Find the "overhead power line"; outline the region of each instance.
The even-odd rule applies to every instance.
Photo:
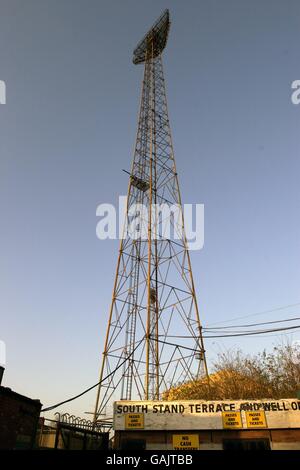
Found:
[[[231,334],[219,335],[206,335],[202,337],[209,338],[222,338],[229,337],[246,336],[262,334],[283,331],[299,329],[300,325],[296,325],[296,326],[287,327],[275,329],[267,329],[259,331],[245,332]]]
[[[240,336],[252,336],[260,334],[272,333],[277,332],[289,330],[295,330],[300,328],[300,325],[295,325],[295,326],[271,329],[267,329],[248,331],[243,331],[236,333],[223,334],[213,335],[203,335],[203,338],[222,338]],[[167,337],[172,338],[190,338],[190,336],[176,335],[170,335]]]
[[[291,308],[300,305],[300,302],[296,303],[278,307],[271,309],[250,314],[243,316],[236,317],[226,320],[212,323],[211,325],[214,325],[228,323],[232,321],[261,315],[287,309],[287,308]]]
[[[203,335],[203,337],[208,339],[237,337],[248,336],[253,336],[263,334],[285,331],[292,330],[298,330],[300,327],[300,325],[293,325],[295,326],[278,328],[244,331],[234,333],[232,332],[228,334],[207,335]],[[137,343],[136,342],[136,347],[132,350],[131,354],[123,361],[109,374],[105,377],[99,382],[90,387],[79,394],[73,397],[43,409],[40,411],[45,412],[50,411],[64,404],[68,403],[77,399],[84,395],[93,389],[98,386],[116,372],[119,368],[123,366],[134,353],[138,347],[142,342],[144,338]],[[300,317],[295,317],[286,319],[267,322],[263,322],[250,324],[225,326],[226,327],[202,328],[209,333],[211,329],[212,330],[220,330],[233,328],[237,327],[241,327],[245,328],[262,325],[273,324],[288,322],[293,321],[300,320]],[[187,349],[195,352],[195,350],[191,348],[173,343],[171,343],[157,339],[155,340],[163,343],[168,344],[172,346]],[[168,335],[169,338],[189,338],[189,336],[177,335]]]
[[[203,327],[203,331],[213,330],[217,330],[220,329],[220,330],[233,328],[238,327],[251,327],[255,326],[271,324],[287,322],[292,321],[300,320],[300,317],[294,317],[292,318],[291,318],[280,320],[265,322],[256,323],[250,324],[234,325],[219,327]]]
[[[48,407],[41,410],[41,412],[45,412],[50,411],[62,405],[75,400],[75,399],[79,398],[93,389],[98,386],[116,372],[119,368],[123,366],[128,359],[132,356],[138,347],[142,342],[144,338],[143,339],[139,341],[136,345],[136,347],[132,350],[131,354],[128,355],[125,360],[120,363],[112,372],[105,377],[99,382],[90,387],[79,394],[71,398],[58,403],[54,405]]]

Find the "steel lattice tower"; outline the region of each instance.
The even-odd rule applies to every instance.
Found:
[[[132,222],[131,206],[142,203],[148,210],[147,215],[140,213],[141,228],[147,235],[143,238],[132,239],[125,230],[120,246],[102,362],[95,411],[95,421],[102,415],[113,400],[122,399],[158,400],[163,391],[175,384],[208,375],[202,334],[187,242],[184,230],[183,216],[175,217],[168,213],[168,208],[175,204],[182,206],[172,143],[161,54],[166,44],[170,23],[167,9],[156,22],[135,49],[133,59],[134,64],[145,63],[136,144],[129,182],[125,226]],[[173,239],[162,231],[164,216],[151,209],[157,204],[163,204],[173,230],[179,237]]]

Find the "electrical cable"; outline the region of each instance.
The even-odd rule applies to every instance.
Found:
[[[87,393],[93,389],[98,386],[116,372],[119,368],[123,366],[134,353],[138,347],[144,339],[143,337],[136,345],[136,346],[127,358],[118,365],[113,371],[100,381],[77,395],[69,399],[63,401],[51,406],[42,409],[41,412],[45,412],[50,411],[64,404],[71,402]],[[255,331],[234,333],[235,334],[215,335],[203,335],[203,338],[209,339],[210,338],[224,338],[231,337],[252,336],[267,333],[271,333],[288,330],[299,329],[300,325],[295,325],[295,326],[273,329],[267,329]],[[246,327],[257,326],[263,324],[269,324],[280,323],[288,321],[294,321],[300,319],[299,317],[294,317],[296,318],[275,321],[258,323],[254,324],[246,325],[234,325],[239,327]],[[161,343],[176,347],[195,351],[194,349],[181,345],[176,344],[153,338],[152,338]],[[233,325],[227,327],[203,328],[203,330],[210,330],[230,328],[234,327]],[[188,336],[168,336],[175,338],[191,338]]]
[[[240,336],[253,336],[259,334],[270,333],[295,329],[299,329],[300,325],[294,325],[296,326],[273,329],[268,329],[253,331],[247,332],[243,332],[231,334],[221,335],[202,335],[202,337],[207,339],[210,338],[222,338]],[[191,338],[191,336],[175,335],[171,335],[167,337],[178,338]],[[166,344],[174,345],[175,344],[165,342]],[[185,347],[183,346],[177,345],[179,346],[177,347]],[[158,340],[158,341],[163,342],[162,340]],[[185,348],[188,349],[190,348]]]
[[[79,394],[71,398],[46,408],[42,409],[41,412],[51,411],[52,410],[64,404],[72,401],[82,396],[101,384],[103,382],[116,372],[119,368],[123,366],[126,361],[132,356],[138,347],[144,339],[144,338],[138,342],[136,346],[133,350],[124,361],[121,362],[113,371],[100,381],[82,392]]]
[[[235,336],[251,336],[258,335],[266,333],[273,333],[279,331],[294,330],[300,328],[300,325],[294,325],[296,326],[291,326],[284,328],[276,328],[268,330],[264,330],[253,332],[237,333],[226,335],[205,336],[202,337],[204,338],[229,338]]]
[[[290,330],[295,329],[299,329],[300,327],[300,325],[296,325],[296,326],[282,328],[274,329],[267,329],[259,331],[251,332],[245,332],[233,334],[225,335],[214,335],[206,336],[208,335],[203,335],[203,338],[224,338],[228,337],[247,336],[268,333],[272,333],[274,332]]]
[[[300,305],[300,303],[294,303],[296,304],[291,304],[279,307],[272,309],[259,312],[238,317],[233,318],[223,321],[216,322],[211,324],[211,325],[215,325],[229,322],[235,320],[247,318],[254,316],[262,315],[268,313],[270,313],[276,311],[282,310]]]
[[[251,327],[255,326],[271,324],[287,322],[292,321],[300,320],[300,317],[296,317],[292,318],[280,320],[265,322],[255,323],[251,324],[235,325],[225,326],[221,327],[203,327],[203,331],[211,330],[224,329],[228,329],[238,327]]]

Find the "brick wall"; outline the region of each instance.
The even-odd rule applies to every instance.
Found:
[[[33,447],[40,411],[42,406],[39,400],[34,400],[16,393],[9,389],[4,387],[0,387],[0,449],[9,449],[20,448],[27,449]]]

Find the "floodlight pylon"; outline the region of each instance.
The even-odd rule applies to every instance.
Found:
[[[209,380],[205,352],[189,252],[184,226],[183,212],[172,214],[172,208],[182,206],[170,128],[162,60],[161,54],[166,45],[170,26],[169,12],[167,9],[153,25],[134,51],[133,60],[134,64],[144,63],[144,73],[135,150],[129,179],[127,205],[123,238],[121,239],[100,374],[100,383],[97,393],[94,420],[98,418],[115,400],[159,400],[163,391],[185,381],[206,377],[209,387]],[[145,237],[132,238],[127,231],[133,220],[131,208],[137,205],[147,209],[145,214],[139,213],[140,231],[146,233]],[[174,238],[163,228],[172,226]],[[163,214],[152,209],[158,206],[163,207]]]

